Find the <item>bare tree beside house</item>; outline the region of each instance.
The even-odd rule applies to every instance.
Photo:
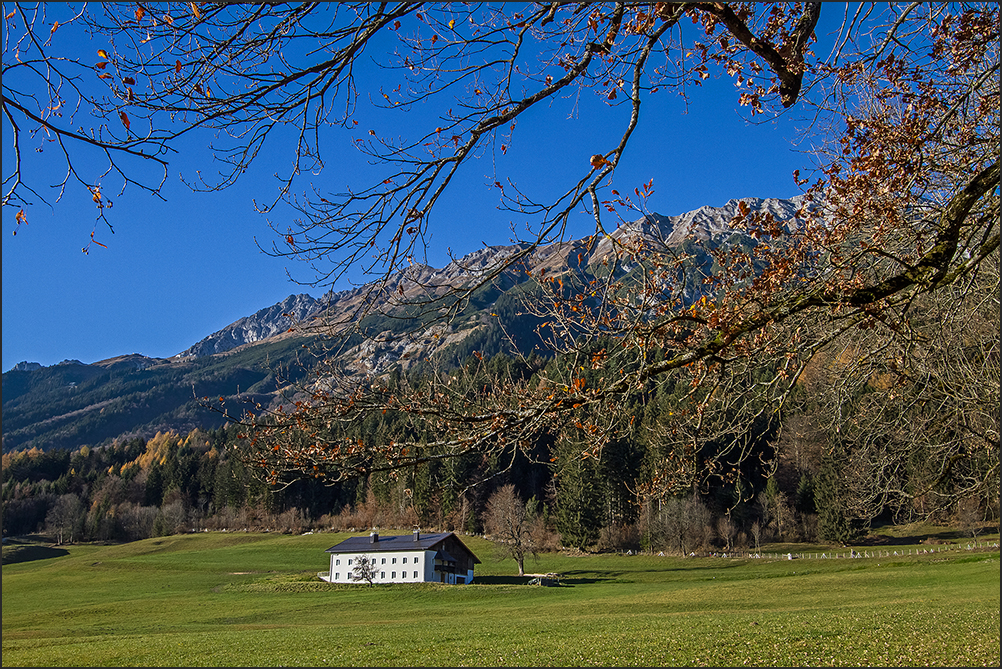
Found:
[[[488,500],[483,522],[488,533],[494,537],[499,555],[503,558],[513,558],[517,563],[520,577],[525,575],[524,562],[527,553],[537,557],[538,551],[534,538],[537,533],[532,532],[537,519],[528,514],[525,503],[520,499],[513,484],[508,484],[497,490]]]
[[[375,558],[371,558],[366,554],[361,554],[356,559],[352,569],[350,578],[354,581],[366,581],[371,588],[377,572]]]

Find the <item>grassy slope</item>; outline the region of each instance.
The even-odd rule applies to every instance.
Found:
[[[469,586],[331,586],[317,581],[316,572],[326,568],[324,550],[346,535],[205,534],[162,538],[115,546],[73,545],[67,555],[3,566],[3,665],[577,665],[915,665],[999,665],[999,553],[961,551],[908,557],[849,560],[774,560],[691,559],[606,555],[575,557],[548,555],[526,566],[534,571],[561,571],[569,587],[543,588],[514,585],[513,564],[495,562],[489,544],[473,536],[464,540],[485,562],[478,567],[479,583]]]

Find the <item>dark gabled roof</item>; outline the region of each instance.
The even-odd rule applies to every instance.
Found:
[[[480,561],[453,532],[431,534],[420,534],[416,541],[412,534],[389,536],[380,535],[377,542],[371,542],[369,535],[351,537],[324,551],[330,553],[370,553],[393,552],[416,550],[431,550],[451,535],[469,553],[475,563],[480,563]]]

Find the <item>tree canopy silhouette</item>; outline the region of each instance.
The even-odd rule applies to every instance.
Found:
[[[82,186],[107,221],[109,197],[74,158],[76,145],[97,147],[121,182],[159,194],[165,175],[142,181],[134,161],[164,168],[182,136],[208,130],[221,171],[192,185],[213,190],[234,183],[279,137],[278,150],[289,158],[274,197],[259,204],[264,212],[283,199],[301,215],[292,225],[276,224],[271,254],[301,259],[316,271],[317,284],[331,284],[353,267],[374,279],[354,321],[372,310],[406,315],[417,329],[456,316],[473,293],[512,272],[528,272],[534,284],[524,308],[541,320],[562,363],[530,376],[489,369],[482,360],[414,384],[342,375],[333,366],[286,408],[257,415],[248,434],[247,455],[271,481],[306,474],[337,479],[469,453],[533,448],[543,433],[575,441],[582,458],[600,457],[605,444],[629,431],[628,397],[667,382],[675,391],[655,432],[668,455],[646,494],[665,494],[712,479],[733,480],[762,422],[772,423],[791,402],[822,402],[802,396],[810,373],[836,378],[837,397],[824,406],[836,441],[846,440],[842,417],[857,421],[853,480],[861,481],[859,504],[934,494],[949,503],[960,494],[998,495],[998,339],[964,332],[964,321],[998,325],[999,62],[998,7],[990,3],[917,3],[836,7],[819,3],[551,3],[529,5],[388,3],[102,5],[61,24],[46,21],[47,5],[12,5],[6,16],[2,101],[16,156],[4,178],[3,204],[22,221],[41,188],[20,170],[23,133],[44,133],[56,143],[67,167],[61,187]],[[643,102],[664,89],[696,97],[701,80],[722,73],[735,79],[735,102],[753,121],[800,109],[816,152],[795,178],[804,191],[791,221],[742,207],[730,225],[758,242],[751,248],[717,248],[714,269],[694,279],[679,248],[639,236],[612,235],[613,223],[647,214],[641,187],[628,196],[612,182],[643,114]],[[507,152],[517,124],[532,123],[529,110],[572,91],[593,93],[630,111],[616,141],[598,150],[553,198],[542,199],[498,173],[493,182],[500,204],[525,222],[513,248],[462,282],[426,285],[420,296],[405,295],[399,279],[435,228],[434,212],[462,165],[482,156]],[[377,181],[330,193],[317,178],[305,194],[293,195],[294,180],[329,163],[328,130],[349,130],[352,144],[385,170]],[[555,276],[533,273],[539,249],[568,239],[568,219],[584,209],[596,226],[582,250],[606,243],[603,272]],[[435,124],[385,136],[367,127],[362,73],[384,78],[373,104],[390,115],[421,106],[436,109]],[[407,415],[414,437],[386,443],[342,436],[336,426],[389,410]],[[53,52],[52,35],[78,27],[103,38],[99,58]],[[921,447],[929,465],[921,483],[906,490],[895,475]],[[842,27],[822,52],[814,30],[823,12],[843,13]],[[904,418],[917,410],[933,429],[916,438],[904,433]],[[964,487],[942,485],[967,463]],[[883,391],[878,411],[860,397]],[[748,161],[758,167],[755,146],[747,146]],[[371,74],[370,56],[384,69]]]

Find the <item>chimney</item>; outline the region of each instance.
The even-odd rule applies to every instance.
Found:
[[[379,538],[378,531],[373,530],[370,534],[370,543],[374,543],[378,542]]]
[[[420,534],[419,529],[414,529],[412,534],[414,542],[415,541],[416,542],[420,540]]]

